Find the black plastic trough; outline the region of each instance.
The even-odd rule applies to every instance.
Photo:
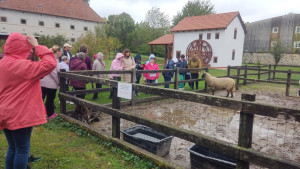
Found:
[[[122,131],[121,131],[123,135],[123,140],[143,149],[148,151],[159,156],[164,156],[168,154],[170,149],[171,142],[173,137],[157,131],[151,128],[150,128],[143,126],[134,126],[134,127],[126,129]]]

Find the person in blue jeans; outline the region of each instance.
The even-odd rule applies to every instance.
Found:
[[[0,62],[0,130],[3,129],[8,145],[6,156],[5,165],[6,169],[26,169],[29,157],[30,147],[30,140],[33,127],[39,125],[47,123],[46,115],[46,111],[42,100],[42,96],[40,79],[51,73],[58,65],[53,53],[45,46],[38,45],[37,39],[32,35],[25,36],[19,33],[11,33],[8,38],[3,48],[4,52],[4,57]],[[33,50],[31,50],[34,45],[35,53],[40,59],[37,63],[26,59]]]
[[[187,59],[186,61],[185,56],[183,53],[180,57],[180,60],[179,58],[177,65],[178,63],[178,67],[181,69],[183,69],[187,68]],[[185,70],[179,70],[179,73],[180,81],[185,80],[185,78],[187,71]],[[179,90],[184,90],[185,83],[179,83]]]
[[[164,65],[164,69],[169,69],[173,70],[175,66],[175,64],[174,60],[170,59],[171,60],[166,60]],[[170,82],[173,77],[174,73],[175,72],[165,72],[164,74],[163,72],[164,81],[166,82]],[[165,84],[164,87],[165,88],[169,88],[169,84]]]

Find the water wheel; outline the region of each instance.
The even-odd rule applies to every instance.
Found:
[[[207,67],[212,58],[212,49],[210,45],[207,41],[201,40],[193,40],[188,46],[186,51],[186,55],[188,58],[195,54],[201,59],[202,63],[202,67]]]

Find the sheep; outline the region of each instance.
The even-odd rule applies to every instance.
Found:
[[[235,90],[235,81],[233,79],[229,78],[217,78],[210,75],[209,73],[205,72],[202,76],[208,85],[209,86],[212,88],[212,95],[214,95],[214,91],[217,90],[221,90],[225,89],[228,92],[226,97],[230,96],[229,95],[229,91],[231,93],[231,97],[233,97],[233,93]]]

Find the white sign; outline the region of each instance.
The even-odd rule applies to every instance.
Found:
[[[132,84],[126,83],[118,82],[118,91],[117,96],[123,98],[128,99],[132,99]]]

